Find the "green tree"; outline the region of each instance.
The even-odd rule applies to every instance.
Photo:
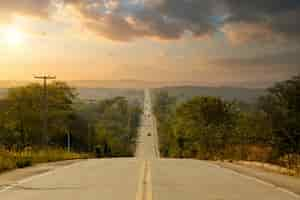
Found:
[[[160,151],[162,156],[171,157],[176,157],[178,154],[179,149],[177,145],[176,139],[174,133],[173,128],[175,121],[176,99],[177,98],[172,97],[167,93],[169,92],[158,90],[160,91],[155,91],[154,101],[154,105],[153,109],[157,119],[159,141],[159,145]]]
[[[134,154],[135,150],[135,146],[141,111],[140,107],[140,103],[136,102],[128,102],[126,98],[122,97],[115,97],[115,98],[103,100],[96,104],[94,110],[95,114],[93,116],[96,118],[93,121],[93,126],[95,130],[94,141],[94,148],[101,149],[102,156],[130,156]]]
[[[1,112],[0,118],[3,119],[5,116],[5,122],[2,122],[2,128],[6,130],[5,133],[15,137],[17,147],[22,148],[29,145],[32,146],[37,146],[42,144],[42,114],[43,110],[42,97],[43,87],[39,84],[30,84],[30,85],[9,89],[8,94],[1,102],[4,102],[6,107],[5,111]],[[73,112],[72,104],[75,97],[74,90],[65,83],[61,82],[54,82],[49,85],[48,91],[49,107],[49,132],[50,143],[54,144],[57,134],[65,134],[69,128],[70,120],[70,116]]]
[[[300,76],[296,76],[290,80],[278,83],[273,87],[268,90],[270,92],[265,96],[261,97],[259,101],[260,108],[266,113],[272,124],[272,131],[274,135],[273,147],[278,150],[278,156],[285,155],[291,156],[300,154],[300,103]],[[293,165],[292,160],[293,159],[289,159],[289,166]]]
[[[219,98],[213,97],[194,97],[194,98],[180,105],[176,111],[176,120],[175,135],[178,139],[178,144],[181,149],[181,156],[195,157],[196,156],[207,159],[213,155],[216,156],[224,156],[222,152],[228,143],[229,143],[230,135],[233,129],[235,113],[231,105],[223,101]]]

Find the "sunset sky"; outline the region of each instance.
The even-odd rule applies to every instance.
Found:
[[[194,81],[209,85],[238,85],[242,83],[261,85],[275,81],[286,79],[300,72],[300,0],[140,0],[0,0],[0,80],[31,80],[33,74],[41,74],[46,73],[64,80],[107,80],[130,79],[153,81]]]

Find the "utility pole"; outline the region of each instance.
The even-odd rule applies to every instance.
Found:
[[[38,79],[43,80],[43,114],[43,135],[42,139],[44,144],[47,145],[48,143],[48,94],[47,81],[52,79],[52,80],[57,78],[54,76],[49,76],[43,75],[45,76],[34,76],[35,79]]]
[[[70,152],[71,150],[71,138],[70,131],[68,131],[67,137],[67,141],[68,145],[67,143],[68,147],[67,145],[67,151]]]
[[[92,140],[93,128],[93,122],[89,119],[88,120],[87,128],[88,128],[87,132],[88,130],[87,135],[88,151],[91,151],[92,153],[93,149],[93,145],[91,144]],[[98,101],[95,99],[88,99],[87,102],[91,105],[95,104]]]

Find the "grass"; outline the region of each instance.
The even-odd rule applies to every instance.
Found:
[[[0,149],[0,172],[2,172],[13,169],[26,167],[31,166],[38,163],[52,162],[59,161],[67,160],[80,159],[85,159],[89,157],[89,155],[87,154],[81,154],[72,152],[68,152],[62,149],[50,149],[34,150],[28,149],[30,150],[25,150],[20,152],[16,151],[10,151],[2,149]]]

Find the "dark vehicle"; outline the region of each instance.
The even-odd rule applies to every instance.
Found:
[[[150,131],[147,135],[147,136],[151,136],[151,135]]]

